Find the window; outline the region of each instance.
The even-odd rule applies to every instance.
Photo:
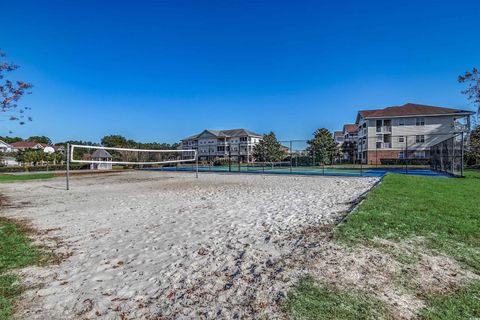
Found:
[[[383,148],[382,147],[382,142],[377,142],[376,144],[376,148],[379,149]]]
[[[425,157],[425,151],[416,151],[415,154],[415,158],[422,159],[426,158]]]
[[[405,157],[405,152],[404,151],[400,151],[399,154],[399,159],[404,159]]]
[[[416,118],[416,126],[424,126],[425,124],[425,118]]]
[[[401,143],[405,142],[405,137],[403,136],[399,136],[398,138],[398,142]]]
[[[405,124],[405,119],[398,119],[398,125],[400,126],[404,126]]]
[[[417,135],[416,138],[416,143],[423,143],[425,142],[425,138],[424,135]]]
[[[240,141],[243,142],[247,142],[247,137],[240,137]]]

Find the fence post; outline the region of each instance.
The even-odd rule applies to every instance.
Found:
[[[455,169],[455,136],[453,136],[452,139],[452,158],[451,167],[451,171],[454,175]]]
[[[69,190],[69,179],[70,169],[69,165],[70,161],[70,143],[67,143],[66,154],[66,190]]]
[[[229,162],[228,160],[229,166],[229,172],[231,172],[231,146],[229,142]]]
[[[290,149],[290,173],[292,173],[293,158],[291,157],[293,157],[292,142],[291,140],[290,143],[290,147],[289,145]]]
[[[406,135],[405,138],[405,158],[404,156],[405,162],[405,170],[407,175],[408,173],[408,135]]]
[[[196,161],[196,178],[198,178],[199,168],[199,158],[197,153],[196,155],[195,159],[196,157],[195,163]]]
[[[463,178],[464,174],[464,133],[462,130],[461,135],[461,175]]]

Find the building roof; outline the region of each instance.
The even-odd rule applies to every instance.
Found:
[[[112,158],[112,155],[107,151],[103,149],[96,149],[91,156],[92,159]]]
[[[349,132],[349,133],[353,133],[358,132],[358,126],[355,124],[346,124],[343,126],[343,130]]]
[[[39,143],[31,141],[19,141],[11,144],[12,147],[15,148],[26,148],[26,149],[30,148],[34,148],[38,146],[44,147],[48,145],[40,143]]]
[[[209,133],[219,138],[221,137],[226,138],[237,136],[254,136],[261,137],[261,135],[246,129],[240,128],[241,129],[220,130],[215,130],[207,129],[198,134],[187,137],[181,140],[189,140],[196,139],[200,136],[205,133]]]
[[[342,137],[343,136],[343,132],[341,131],[334,131],[334,137]]]
[[[0,140],[0,145],[3,145],[7,147],[11,147],[11,145],[2,140]]]
[[[364,118],[389,117],[416,116],[443,115],[452,114],[470,115],[474,113],[472,111],[456,109],[434,106],[423,105],[411,103],[408,103],[401,106],[393,106],[382,109],[366,110],[362,110],[357,113]]]

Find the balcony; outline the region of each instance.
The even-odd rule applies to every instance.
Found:
[[[376,132],[379,133],[387,133],[387,134],[392,132],[392,127],[390,126],[377,126],[376,128]]]
[[[376,149],[390,149],[392,146],[391,142],[376,142]]]

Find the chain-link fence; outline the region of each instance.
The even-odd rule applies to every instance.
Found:
[[[326,150],[311,148],[306,139],[280,141],[281,156],[274,159],[269,159],[255,150],[257,144],[240,141],[236,142],[220,141],[196,146],[201,171],[286,173],[333,175],[357,175],[378,176],[390,172],[424,175],[435,175],[439,172],[456,176],[463,176],[463,157],[464,137],[463,133],[455,134],[423,134],[393,135],[388,131],[372,134],[365,134],[343,142],[335,147],[329,146]]]
[[[447,173],[456,176],[463,176],[464,170],[464,157],[465,135],[464,133],[459,133],[432,146],[430,150],[431,162],[431,169],[437,171]]]

